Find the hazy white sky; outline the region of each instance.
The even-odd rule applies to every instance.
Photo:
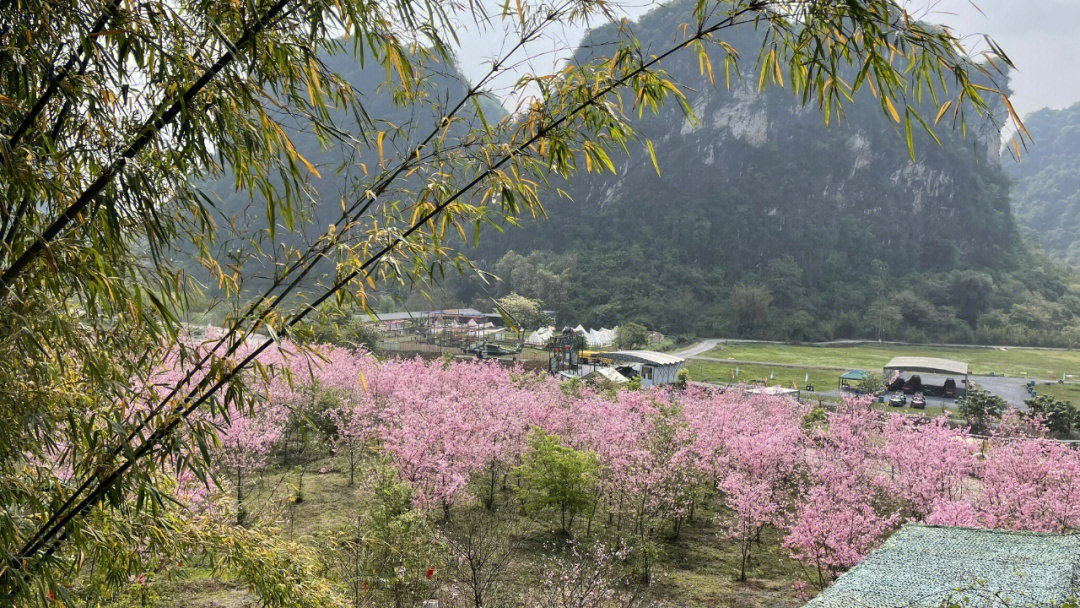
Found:
[[[910,11],[918,17],[948,25],[974,45],[980,44],[982,34],[989,34],[1012,59],[1017,68],[1012,80],[1014,106],[1022,116],[1043,107],[1063,108],[1080,100],[1080,0],[906,0]],[[531,60],[518,66],[514,75],[508,74],[495,84],[504,90],[510,87],[518,75],[528,72],[549,73],[557,63],[568,58],[588,27],[584,24],[553,30],[521,54],[531,56]],[[467,76],[474,82],[486,73],[493,58],[505,50],[506,33],[498,26],[483,28],[464,21],[460,33],[462,47],[458,53],[460,63]],[[657,4],[648,0],[612,0],[611,4],[620,15],[635,18]],[[486,0],[493,9],[502,4],[501,0]]]
[[[1014,93],[1011,99],[1021,117],[1044,107],[1059,109],[1080,101],[1080,12],[1080,0],[974,0],[977,10],[969,0],[909,0],[910,10],[916,15],[929,12],[929,20],[950,25],[959,35],[988,34],[1000,45],[1017,67],[1011,82]]]

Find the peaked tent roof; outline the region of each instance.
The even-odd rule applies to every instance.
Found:
[[[1009,606],[1059,606],[1077,594],[1080,571],[1080,535],[1055,534],[908,524],[895,533],[880,547],[803,607],[812,608],[939,608],[944,601],[966,599],[965,607],[982,608]]]
[[[868,375],[867,371],[859,370],[850,370],[840,375],[840,379],[857,380],[861,380],[865,379]]]
[[[916,357],[902,356],[893,358],[885,365],[883,369],[892,370],[917,371],[921,372],[960,375],[968,375],[969,367],[966,362],[930,357]]]

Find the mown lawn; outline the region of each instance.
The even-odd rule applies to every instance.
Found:
[[[1064,375],[1080,379],[1080,350],[1045,350],[1022,348],[995,349],[989,348],[952,348],[908,345],[904,346],[888,345],[822,346],[802,345],[733,343],[719,345],[702,355],[715,358],[795,365],[811,368],[827,368],[862,369],[879,372],[889,359],[895,356],[930,356],[969,362],[973,375],[993,374],[1012,376],[1025,376],[1056,381]]]
[[[832,370],[826,370],[810,367],[797,368],[747,364],[730,364],[698,359],[689,359],[686,365],[692,380],[720,384],[763,384],[767,380],[769,385],[779,385],[789,389],[794,385],[801,389],[805,387],[807,373],[810,381],[817,391],[836,390],[838,373]],[[734,375],[738,367],[738,376]]]
[[[1038,383],[1035,388],[1037,395],[1048,395],[1060,400],[1068,401],[1076,405],[1080,405],[1080,384],[1074,383]]]

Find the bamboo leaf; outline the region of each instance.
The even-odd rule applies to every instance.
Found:
[[[883,94],[882,97],[885,103],[887,109],[892,118],[896,123],[900,124],[900,118],[898,113],[891,100],[888,95]]]
[[[651,161],[658,176],[660,175],[660,171],[657,159],[652,141],[650,139],[646,139],[645,141],[647,149],[649,153]]]
[[[934,124],[936,125],[947,111],[952,103],[952,100],[946,100],[941,106],[934,120]]]

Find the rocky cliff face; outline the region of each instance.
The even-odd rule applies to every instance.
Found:
[[[690,52],[666,61],[664,69],[686,89],[694,120],[672,106],[636,121],[639,132],[654,142],[662,174],[657,176],[645,151],[632,148],[629,158],[615,159],[618,175],[577,175],[564,186],[574,200],[548,199],[549,219],[497,237],[487,255],[492,259],[506,249],[574,254],[572,267],[566,270],[572,293],[564,313],[597,324],[635,316],[671,331],[732,331],[732,291],[742,285],[762,285],[771,292],[770,313],[778,324],[798,313],[847,314],[847,322],[819,328],[822,335],[868,335],[866,316],[875,305],[889,301],[889,290],[905,289],[935,310],[912,313],[912,317],[954,318],[960,308],[948,278],[961,271],[979,272],[991,278],[1014,271],[1027,256],[1010,211],[1007,180],[998,158],[999,136],[991,122],[970,124],[967,138],[943,122],[937,130],[942,146],[924,134],[915,133],[916,159],[910,159],[901,128],[888,119],[867,91],[848,107],[842,120],[827,127],[817,107],[802,105],[789,91],[777,88],[758,89],[756,76],[733,76],[728,88],[719,77],[715,86],[701,75],[696,57]],[[678,27],[677,12],[662,8],[644,17],[636,28],[646,51],[662,47]],[[724,39],[741,50],[747,72],[752,71],[758,33],[745,28]],[[980,310],[962,315],[972,321],[967,329],[924,322],[925,332],[973,330]],[[583,48],[599,48],[611,32],[601,29],[583,41]],[[923,114],[933,117],[936,108],[926,107]],[[627,272],[643,280],[624,280]]]

